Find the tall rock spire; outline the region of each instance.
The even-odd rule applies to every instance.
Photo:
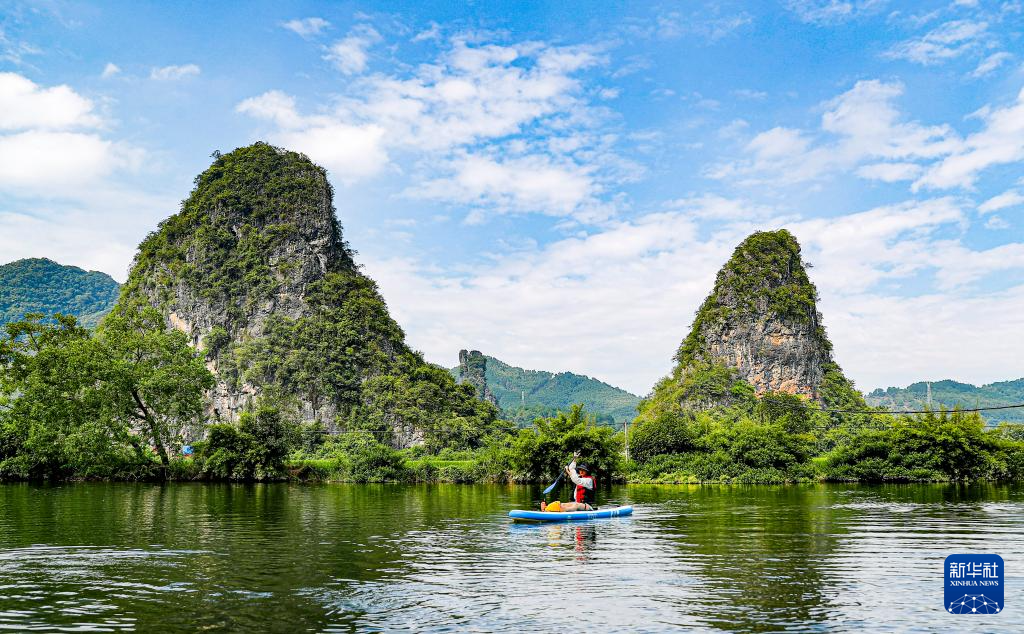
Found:
[[[751,384],[758,395],[768,392],[782,392],[801,395],[817,400],[826,372],[835,367],[832,355],[832,346],[821,323],[822,318],[816,307],[817,290],[808,277],[797,240],[786,230],[754,233],[743,241],[717,275],[714,289],[699,309],[691,330],[678,351],[676,360],[684,366],[696,362],[717,362],[737,371],[740,378]]]
[[[493,423],[497,410],[476,401],[471,390],[457,386],[446,370],[429,364],[406,344],[404,333],[391,316],[374,282],[357,267],[334,213],[333,192],[325,171],[305,156],[260,142],[216,157],[211,166],[196,178],[195,186],[178,213],[164,220],[142,243],[118,302],[145,302],[163,311],[168,325],[184,332],[195,347],[203,350],[218,382],[208,397],[210,418],[233,421],[265,393],[284,403],[296,403],[301,418],[335,428],[356,423],[382,431],[391,430],[394,444],[405,447],[422,441],[452,418],[468,419],[481,434]]]
[[[459,370],[460,382],[473,386],[479,399],[497,405],[497,399],[488,387],[486,376],[487,357],[477,350],[469,351],[464,349],[459,351]]]
[[[713,289],[697,312],[690,332],[674,356],[677,362],[671,374],[660,381],[639,407],[639,420],[649,420],[665,414],[673,415],[689,411],[751,403],[751,398],[775,391],[797,395],[832,409],[865,409],[866,403],[836,363],[816,305],[817,293],[807,274],[796,238],[786,230],[754,233],[743,241],[719,272]]]

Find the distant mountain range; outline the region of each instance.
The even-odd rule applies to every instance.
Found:
[[[930,382],[917,382],[905,388],[890,387],[886,389],[877,389],[866,395],[867,402],[874,406],[882,406],[892,409],[906,409],[915,410],[925,408],[929,403],[929,384],[931,406],[951,408],[958,406],[965,408],[986,407],[1024,403],[1024,378],[1018,380],[999,382],[980,386],[949,380]],[[1024,408],[981,412],[983,416],[989,424],[1004,422],[1024,423]]]
[[[640,397],[593,378],[569,372],[555,373],[516,367],[490,356],[484,355],[486,359],[486,383],[506,419],[526,424],[539,416],[549,416],[560,410],[566,411],[574,403],[583,403],[588,412],[597,415],[599,422],[618,426],[634,418]],[[460,379],[460,372],[458,366],[450,371],[456,379]]]
[[[19,260],[0,266],[0,329],[7,323],[22,319],[26,312],[49,314],[60,313],[76,316],[83,325],[92,328],[108,312],[117,300],[121,286],[107,274],[59,264],[43,257]]]

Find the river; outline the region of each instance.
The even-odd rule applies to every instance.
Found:
[[[0,484],[0,629],[90,631],[438,631],[662,631],[684,626],[711,631],[1024,631],[1024,486],[1008,485],[617,486],[602,492],[601,502],[636,504],[633,517],[558,525],[518,525],[508,522],[507,510],[531,506],[539,488],[496,485],[253,485],[84,483],[55,486]],[[998,615],[948,615],[943,609],[943,560],[949,553],[999,553],[1006,566],[1006,610]]]

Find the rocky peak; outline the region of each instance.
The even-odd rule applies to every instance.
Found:
[[[459,351],[459,369],[460,383],[471,385],[474,389],[478,398],[497,406],[497,399],[488,387],[486,376],[487,357],[477,350],[469,351],[464,349]]]
[[[331,187],[323,170],[304,157],[260,142],[224,155],[215,152],[215,162],[195,179],[195,187],[178,214],[165,220],[142,244],[133,267],[133,277],[140,291],[164,304],[170,323],[192,337],[194,345],[203,346],[203,336],[219,325],[233,337],[261,337],[270,314],[297,317],[309,309],[305,301],[306,288],[332,271],[352,269],[354,264],[334,215]]]
[[[801,395],[817,400],[821,399],[820,389],[828,371],[839,371],[832,358],[832,347],[821,324],[821,316],[816,307],[817,291],[807,274],[797,239],[786,230],[754,233],[743,241],[717,275],[714,289],[699,309],[690,333],[683,342],[676,356],[684,371],[688,365],[701,362],[721,363],[737,372],[740,378],[751,384],[758,395],[774,391]]]
[[[146,302],[162,310],[169,325],[187,334],[195,347],[202,349],[219,382],[209,396],[209,416],[231,421],[260,394],[269,391],[284,403],[296,403],[303,419],[319,421],[329,428],[354,425],[392,432],[392,440],[401,447],[430,439],[429,428],[460,420],[484,429],[495,420],[496,409],[474,399],[471,390],[458,387],[446,370],[429,364],[406,345],[403,331],[391,317],[375,283],[357,268],[335,216],[332,190],[325,171],[303,155],[258,142],[223,155],[215,152],[213,164],[195,179],[195,186],[178,213],[166,219],[142,243],[118,302]],[[404,406],[416,400],[420,409]]]

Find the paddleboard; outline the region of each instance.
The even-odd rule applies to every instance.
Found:
[[[513,510],[509,512],[509,517],[517,521],[549,522],[554,521],[570,521],[618,517],[632,515],[633,506],[623,506],[589,511],[553,512],[526,510]]]

